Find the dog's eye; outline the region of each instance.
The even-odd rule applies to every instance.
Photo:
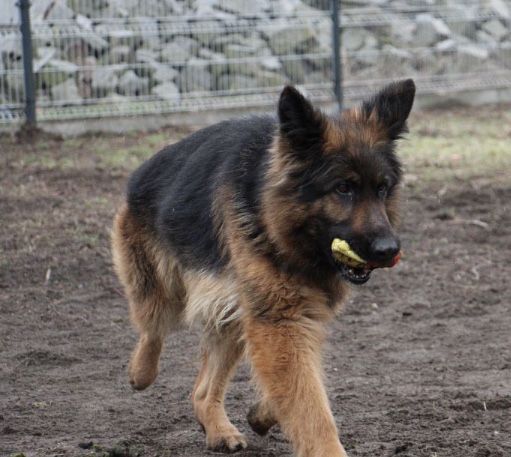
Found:
[[[353,195],[354,191],[353,186],[350,182],[346,181],[341,181],[337,186],[336,188],[336,192],[341,195],[344,196],[350,197]]]
[[[378,191],[378,195],[381,199],[385,199],[387,196],[389,189],[387,185],[383,184],[379,186],[377,190]]]

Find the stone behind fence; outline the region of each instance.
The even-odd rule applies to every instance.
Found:
[[[330,1],[323,0],[33,0],[31,11],[38,107],[41,119],[192,110],[198,107],[244,106],[273,94],[286,83],[299,84],[310,90],[314,98],[332,98]],[[346,93],[356,95],[356,87],[365,88],[397,77],[415,77],[424,92],[508,86],[511,80],[511,2],[503,0],[474,1],[348,0],[342,2],[341,26],[342,56]],[[9,119],[8,114],[22,107],[23,91],[21,51],[16,0],[4,0],[0,12],[0,119]]]

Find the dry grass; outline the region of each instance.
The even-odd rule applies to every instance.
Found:
[[[415,114],[410,121],[410,133],[408,141],[403,142],[400,152],[405,162],[408,172],[417,176],[421,180],[475,179],[489,174],[496,179],[505,179],[511,169],[511,113],[510,109],[486,108],[480,109],[424,112]]]
[[[402,142],[400,153],[404,160],[407,171],[411,175],[411,180],[415,179],[414,174],[422,180],[476,177],[488,174],[500,176],[511,169],[511,110],[502,108],[482,108],[418,112],[414,114],[410,121],[410,133],[407,140]],[[152,133],[141,133],[137,132],[120,135],[105,134],[89,135],[58,141],[44,139],[34,144],[16,144],[11,137],[0,137],[0,147],[8,153],[2,157],[9,161],[8,165],[16,169],[80,170],[93,168],[107,170],[111,173],[124,173],[133,169],[140,163],[162,147],[177,140],[191,131],[186,128],[169,127]]]

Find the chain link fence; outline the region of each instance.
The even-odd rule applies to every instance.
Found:
[[[34,77],[38,120],[76,119],[179,112],[270,105],[285,83],[300,85],[317,101],[334,101],[332,13],[331,0],[32,0],[30,11]],[[348,0],[340,2],[340,29],[343,82],[342,92],[345,99],[358,99],[376,86],[396,78],[415,77],[420,93],[455,93],[461,91],[511,87],[511,0]],[[25,105],[22,50],[17,0],[2,0],[8,4],[0,10],[0,124],[23,120]]]

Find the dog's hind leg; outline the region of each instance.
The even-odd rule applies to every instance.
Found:
[[[140,390],[144,389],[154,382],[159,370],[159,360],[164,340],[168,333],[171,327],[167,314],[169,313],[168,308],[170,304],[167,296],[157,293],[153,293],[140,300],[134,301],[130,301],[130,313],[131,319],[140,332],[137,344],[132,354],[129,366],[129,379],[131,384],[135,389]]]
[[[129,300],[131,320],[139,331],[139,340],[133,352],[129,366],[129,377],[131,385],[138,390],[144,389],[154,382],[159,370],[159,361],[164,339],[171,329],[178,326],[181,313],[184,307],[185,293],[177,263],[160,247],[156,241],[128,210],[125,206],[119,212],[116,217],[112,234],[112,243],[114,263],[118,275],[125,288]]]
[[[180,322],[180,312],[184,306],[184,289],[176,266],[174,271],[170,271],[167,279],[171,291],[159,284],[154,291],[143,299],[136,301],[130,301],[130,316],[140,333],[138,342],[132,354],[129,366],[129,377],[131,385],[138,390],[144,389],[154,382],[159,370],[159,361],[164,339],[171,330],[179,326]]]
[[[209,449],[226,452],[234,452],[242,449],[247,446],[245,438],[229,420],[225,411],[224,398],[228,384],[242,355],[244,348],[239,338],[239,330],[231,326],[217,333],[213,330],[205,337],[202,358],[202,366],[197,379],[192,396],[195,414],[198,420],[203,427],[206,434],[206,442]]]
[[[159,360],[163,344],[163,338],[151,334],[149,332],[141,334],[131,357],[128,370],[130,383],[135,390],[143,390],[153,383],[157,376],[159,371]]]

